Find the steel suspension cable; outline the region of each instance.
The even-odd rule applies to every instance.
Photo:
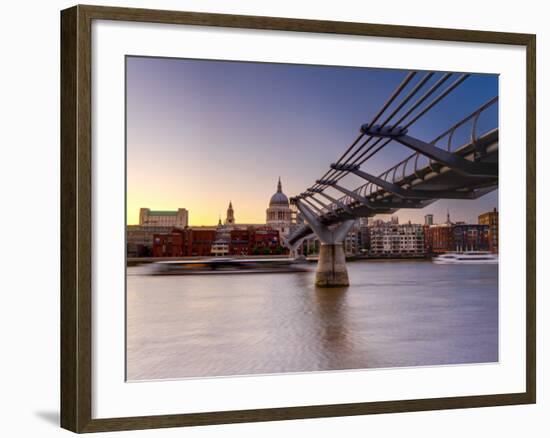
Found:
[[[427,99],[449,79],[452,75],[452,73],[448,73],[443,76],[435,83],[434,83],[426,93],[417,100],[397,122],[395,122],[395,127],[404,120],[420,105]],[[373,155],[383,148],[389,143],[388,139],[378,138],[370,147],[361,154],[352,164],[361,164],[367,160],[359,161],[375,147],[379,144],[383,142],[383,144],[377,149],[375,151]],[[343,178],[344,175],[337,179],[337,181]]]
[[[413,71],[408,73],[406,77],[402,81],[392,94],[386,101],[375,116],[373,120],[377,121],[381,116],[394,101],[409,83],[415,76],[417,72]],[[352,144],[340,157],[336,163],[340,164],[343,159],[355,146],[364,136],[362,132]],[[351,157],[355,156],[362,147],[368,142],[371,137],[368,138],[354,153]],[[326,178],[335,170],[330,169],[320,178],[322,179]],[[313,187],[319,186],[316,183]],[[350,156],[348,160],[351,158]]]
[[[422,117],[470,76],[469,74],[463,74],[438,96],[434,99],[408,122],[403,128],[408,128]],[[447,73],[436,82],[423,96],[418,99],[394,125],[396,126],[407,118],[439,88],[445,82],[451,77],[452,73]],[[362,164],[376,154],[392,140],[380,137],[371,145],[365,150],[350,164]],[[421,88],[420,83],[421,81],[423,86],[434,73],[430,73],[429,77],[425,76],[414,88],[415,93],[411,91],[385,121],[383,126],[385,126],[414,95]],[[337,171],[331,175],[332,182],[337,182],[349,173],[348,171]],[[370,124],[374,124],[391,103],[389,99]],[[346,161],[346,165],[373,137],[369,137],[363,143]],[[363,136],[359,136],[351,147],[340,158],[337,163],[339,164],[343,158],[355,145]],[[316,184],[312,187],[318,186],[324,188],[328,187],[329,183],[324,185]],[[397,89],[392,95],[393,100],[399,94]],[[323,179],[331,173],[329,169],[321,179]],[[405,87],[400,85],[399,92]],[[379,144],[375,150],[372,149]],[[405,78],[409,78],[410,74]],[[338,176],[337,172],[341,172]]]
[[[425,75],[403,99],[381,125],[383,127],[410,101],[434,74],[433,71]],[[331,169],[322,176],[321,179],[332,179],[346,171]],[[348,164],[370,141],[373,137],[369,136],[363,143],[350,157],[349,156],[344,164]],[[371,125],[375,123],[389,106],[387,101],[383,108],[382,108],[371,122]],[[340,159],[334,164],[340,164]],[[369,150],[373,147],[370,145]]]
[[[471,75],[468,74],[464,74],[460,77],[422,110],[411,120],[404,125],[403,128],[408,128],[435,106],[438,103],[455,89]],[[383,145],[382,145],[358,163],[360,165],[369,159],[386,145],[393,140],[390,138],[385,141]]]
[[[415,86],[386,119],[381,125],[382,128],[387,125],[391,120],[418,92],[435,73],[431,72],[425,75]],[[417,108],[421,99],[429,97],[451,74],[448,74],[447,76],[440,80],[421,98],[408,110],[405,116],[400,119],[401,121],[416,108]],[[339,170],[334,170],[333,168],[332,174],[329,170],[321,179],[332,179],[339,178],[334,181],[339,180],[350,172]],[[347,160],[345,164],[349,164],[350,160],[354,158],[370,141],[374,137],[369,137]],[[363,156],[371,150],[375,146],[381,142],[379,138],[375,143],[369,146],[360,156]],[[373,126],[384,111],[379,111],[378,115],[369,123]],[[383,108],[385,110],[388,105]],[[322,187],[326,187],[329,185],[325,185]],[[361,158],[359,157],[355,161]],[[338,161],[336,164],[340,164]]]
[[[434,99],[413,118],[402,127],[404,128],[408,128],[424,115],[455,89],[471,75],[468,74],[463,74],[454,82],[448,87],[438,96]],[[395,124],[395,127],[404,120],[439,88],[453,73],[447,73],[422,96]],[[387,139],[381,137],[367,150],[363,152],[353,164],[361,165],[377,153],[393,140],[391,138]],[[340,176],[334,181],[336,182],[343,178],[345,174]],[[380,145],[374,150],[372,150],[375,145]]]

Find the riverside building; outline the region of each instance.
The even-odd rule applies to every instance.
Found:
[[[494,208],[493,211],[487,212],[482,214],[478,216],[478,223],[481,225],[486,225],[489,227],[488,232],[488,243],[489,251],[496,253],[500,252],[498,251],[499,246],[498,244],[499,238],[499,214],[496,208]]]
[[[374,225],[369,228],[370,249],[369,254],[375,257],[425,257],[424,230],[421,224],[398,224],[390,222],[379,225]]]
[[[162,226],[184,228],[188,226],[188,211],[184,207],[174,211],[164,210],[151,210],[148,208],[141,208],[139,214],[139,225],[146,226]]]

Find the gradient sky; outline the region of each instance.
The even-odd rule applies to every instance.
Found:
[[[139,208],[174,210],[180,207],[188,208],[190,225],[211,225],[217,223],[219,214],[224,218],[228,202],[232,200],[237,223],[265,223],[265,211],[280,175],[286,196],[296,195],[312,185],[344,151],[357,135],[361,124],[369,121],[409,71],[403,70],[375,69],[351,67],[318,66],[138,57],[127,57],[127,224],[137,224]],[[498,93],[498,76],[477,74],[472,76],[411,128],[409,134],[429,141]],[[421,210],[401,210],[397,213],[402,223],[408,220],[421,223],[425,214],[434,213],[436,222],[443,222],[448,208],[452,219],[477,223],[477,215],[498,206],[498,190],[475,201],[439,201]],[[362,166],[369,173],[380,173],[412,152],[393,142]],[[496,108],[479,118],[479,132],[497,126],[498,114]],[[348,176],[341,182],[353,189],[365,182],[354,176]],[[462,144],[469,134],[467,129],[457,131],[455,145]],[[441,76],[439,72],[427,84],[426,89]],[[418,75],[405,91],[411,88],[422,75]]]

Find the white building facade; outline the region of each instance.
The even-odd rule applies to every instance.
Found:
[[[374,256],[417,256],[421,257],[425,254],[424,235],[424,231],[422,226],[418,224],[406,224],[400,225],[389,223],[381,225],[373,226],[369,228],[370,254]]]

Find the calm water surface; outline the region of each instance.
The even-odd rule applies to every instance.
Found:
[[[438,265],[421,261],[356,261],[348,264],[351,287],[323,290],[313,286],[314,272],[300,273],[235,275],[145,276],[141,267],[128,268],[127,297],[127,378],[132,380],[351,369],[493,362],[498,361],[498,265]]]

